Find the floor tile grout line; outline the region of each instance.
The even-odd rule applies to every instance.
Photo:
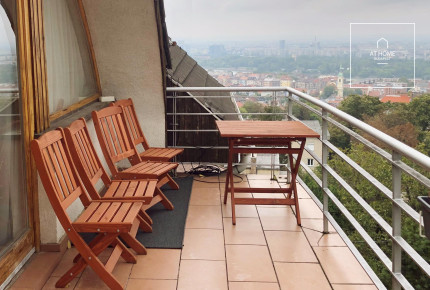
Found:
[[[273,259],[272,254],[270,250],[269,245],[265,231],[261,220],[260,212],[258,211],[258,207],[256,206],[257,213],[260,223],[261,228],[263,232],[264,237],[266,242],[267,250],[269,254],[271,261],[274,273],[275,273],[275,275],[279,289],[281,289],[280,278],[279,280],[278,274],[276,270],[275,263]],[[278,184],[279,186],[279,183]]]

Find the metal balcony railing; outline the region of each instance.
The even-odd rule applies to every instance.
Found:
[[[322,157],[318,157],[313,151],[305,149],[321,165],[321,174],[319,178],[306,164],[301,163],[301,167],[307,172],[318,185],[323,194],[321,201],[299,177],[298,180],[322,211],[324,232],[328,233],[328,221],[335,228],[379,289],[386,289],[386,287],[336,221],[329,209],[329,202],[335,205],[355,229],[391,274],[392,280],[391,289],[414,289],[402,271],[402,256],[407,255],[421,269],[424,274],[430,277],[430,265],[402,236],[402,216],[406,215],[420,226],[420,214],[409,205],[402,197],[402,175],[406,174],[430,190],[430,180],[402,160],[402,156],[414,165],[419,165],[426,172],[430,172],[430,158],[414,149],[346,113],[323,102],[309,95],[288,87],[169,87],[166,91],[171,95],[168,99],[193,98],[198,102],[204,99],[219,98],[236,98],[244,96],[234,93],[257,92],[272,92],[270,98],[274,100],[285,99],[287,109],[285,113],[250,113],[244,114],[239,112],[233,113],[214,112],[208,109],[206,113],[178,113],[174,105],[173,111],[166,114],[175,118],[181,115],[211,115],[218,120],[236,114],[241,120],[248,115],[265,115],[282,114],[288,120],[298,120],[293,114],[293,105],[300,106],[320,117],[322,132],[320,139],[322,143]],[[389,188],[353,160],[328,140],[328,132],[329,124],[338,128],[348,135],[364,145],[387,161],[392,166],[392,189]],[[344,162],[351,166],[363,180],[369,182],[380,191],[382,195],[390,200],[391,204],[391,225],[333,168],[329,164],[329,154],[335,154]],[[392,242],[391,257],[386,254],[371,237],[364,227],[330,189],[333,180],[346,191],[379,226]],[[201,128],[197,129],[182,129],[175,126],[167,131],[170,132],[201,132],[216,132],[217,130]],[[359,134],[353,128],[371,136],[386,146],[389,150],[382,149]],[[207,91],[211,94],[229,92],[231,96],[206,96]],[[213,148],[227,148],[214,146]],[[206,95],[197,95],[202,93]]]

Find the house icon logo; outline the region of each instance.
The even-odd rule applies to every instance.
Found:
[[[376,49],[371,49],[370,52],[370,56],[373,60],[377,62],[378,65],[387,65],[389,60],[390,60],[395,57],[396,53],[396,51],[389,50],[389,45],[388,40],[382,37],[376,41]]]
[[[377,48],[380,49],[378,48],[383,48],[388,49],[389,45],[388,44],[388,40],[385,39],[385,38],[381,38],[377,40],[376,45],[377,43]]]

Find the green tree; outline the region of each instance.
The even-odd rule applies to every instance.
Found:
[[[413,124],[417,126],[423,131],[427,131],[430,127],[430,95],[423,95],[413,99],[410,103],[408,107],[409,109],[410,119]]]
[[[322,93],[320,97],[322,99],[326,99],[333,95],[337,90],[335,86],[333,85],[329,85],[324,88]]]
[[[339,106],[339,109],[343,111],[360,120],[363,120],[366,115],[371,117],[382,112],[386,107],[378,98],[372,97],[366,95],[362,96],[358,95],[351,95],[344,99]]]

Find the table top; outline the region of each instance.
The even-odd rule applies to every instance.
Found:
[[[234,137],[238,138],[245,137],[272,138],[319,138],[319,134],[308,127],[299,121],[215,121],[222,137]]]

